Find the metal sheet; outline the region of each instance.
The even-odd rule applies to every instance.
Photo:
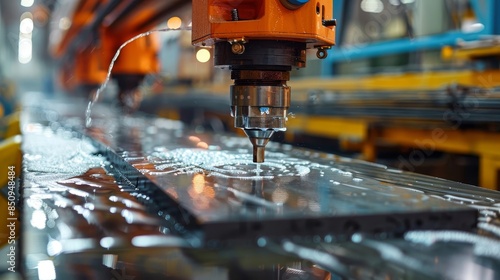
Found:
[[[454,199],[452,195],[439,196],[444,189],[449,193],[464,188],[459,184],[439,179],[402,172],[372,163],[313,152],[275,143],[268,145],[266,163],[254,164],[251,158],[251,144],[244,138],[195,132],[167,124],[150,126],[150,119],[127,117],[119,121],[118,126],[112,134],[102,133],[111,129],[105,126],[92,131],[92,138],[99,139],[116,168],[129,180],[139,187],[137,197],[150,206],[152,211],[175,224],[175,228],[181,232],[194,234],[206,245],[217,245],[234,241],[256,240],[261,237],[307,237],[333,235],[340,238],[349,236],[354,233],[380,233],[397,235],[413,229],[446,229],[469,230],[475,228],[477,217],[476,209],[445,201]]]
[[[96,108],[95,128],[91,130],[105,152],[114,157],[111,164],[88,141],[61,126],[68,125],[81,128],[84,103],[47,101],[42,102],[31,94],[29,99],[42,109],[26,108],[23,118],[23,146],[24,160],[22,201],[23,205],[22,234],[24,275],[29,279],[38,279],[41,265],[53,264],[58,279],[81,278],[111,278],[126,275],[140,279],[174,278],[181,279],[278,279],[279,271],[298,269],[311,272],[310,263],[316,264],[333,273],[332,278],[343,276],[348,279],[497,279],[499,275],[499,200],[499,193],[471,186],[409,173],[399,173],[383,166],[284,146],[272,146],[273,158],[299,160],[285,162],[290,172],[299,173],[295,165],[309,167],[309,173],[303,175],[272,171],[271,178],[262,178],[264,190],[261,200],[273,204],[275,209],[247,200],[253,181],[220,176],[215,166],[195,165],[187,169],[180,166],[167,167],[165,155],[175,153],[180,149],[197,151],[218,151],[242,158],[242,169],[249,167],[243,164],[249,154],[250,144],[208,134],[187,135],[178,122],[140,117],[121,117],[108,107]],[[205,225],[186,207],[180,207],[174,191],[189,196],[194,208],[204,203],[202,199],[194,200],[188,193],[205,193],[214,201],[223,196],[227,208],[248,211],[237,214],[247,219],[241,223],[252,226],[252,221],[263,219],[267,225],[272,223],[271,215],[282,221],[307,220],[280,217],[275,208],[293,205],[293,195],[305,191],[313,183],[329,191],[315,195],[320,207],[327,195],[353,200],[363,209],[361,201],[367,201],[368,207],[384,209],[385,197],[378,205],[362,195],[362,191],[391,194],[386,188],[394,190],[403,202],[394,205],[405,209],[420,202],[407,200],[417,197],[426,202],[428,197],[444,202],[435,210],[415,211],[417,216],[434,211],[444,213],[451,202],[479,211],[478,229],[472,232],[448,230],[410,231],[400,238],[381,233],[370,235],[356,232],[347,240],[333,234],[308,236],[310,232],[303,232],[297,239],[292,231],[277,239],[261,236],[256,240],[247,237],[241,246],[216,247],[209,250],[193,246],[170,231],[182,231],[182,225],[190,225],[183,233],[195,241]],[[173,184],[161,188],[155,185],[139,171]],[[182,222],[168,225],[164,212],[159,220],[159,210],[170,213]],[[319,207],[302,204],[303,215],[313,215]],[[233,188],[248,195],[243,197],[220,189],[215,184]],[[358,191],[355,187],[366,187],[359,183],[373,180],[379,183]],[[283,188],[290,193],[281,206],[273,197],[284,199]],[[334,182],[351,185],[336,189]],[[223,142],[220,150],[216,149],[215,140]],[[259,176],[271,172],[263,166]],[[206,182],[201,189],[201,181],[200,174]],[[297,182],[306,187],[303,191]],[[305,260],[302,265],[295,260]],[[270,277],[260,277],[265,272]],[[376,214],[381,217],[393,215]]]

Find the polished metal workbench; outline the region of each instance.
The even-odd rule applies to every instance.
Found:
[[[303,279],[368,279],[498,279],[500,275],[500,194],[472,186],[391,169],[385,166],[273,143],[269,144],[266,162],[258,165],[251,162],[251,144],[244,138],[192,131],[175,121],[141,116],[123,116],[106,106],[96,106],[92,129],[83,129],[83,104],[73,100],[69,102],[48,101],[26,106],[23,118],[24,179],[22,184],[24,228],[22,237],[25,275],[34,279],[52,276],[58,279],[285,279],[298,275]]]

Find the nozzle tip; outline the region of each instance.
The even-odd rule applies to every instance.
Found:
[[[265,158],[265,146],[258,146],[254,145],[253,148],[253,162],[258,163],[263,163]]]
[[[266,130],[256,129],[246,129],[244,130],[247,135],[253,146],[253,162],[257,163],[261,163],[264,162],[265,148],[266,145],[269,141],[274,132],[274,130],[270,129]]]

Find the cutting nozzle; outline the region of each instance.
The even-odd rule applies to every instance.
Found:
[[[253,162],[260,163],[264,162],[265,156],[265,148],[271,137],[274,133],[274,130],[270,129],[265,130],[257,129],[244,129],[245,133],[249,138],[253,146]]]
[[[214,57],[214,65],[230,66],[231,76],[235,83],[230,88],[231,113],[234,118],[234,127],[243,128],[253,145],[253,162],[264,162],[265,147],[274,132],[286,130],[287,113],[290,106],[291,88],[286,84],[290,77],[291,68],[300,68],[305,66],[307,45],[303,42],[271,40],[251,40],[253,41],[238,42],[244,44],[244,51],[235,51],[233,42],[217,42]]]
[[[233,70],[232,76],[235,80],[235,85],[231,86],[231,109],[235,126],[243,129],[252,143],[253,147],[253,161],[257,163],[264,162],[265,147],[276,130],[286,130],[286,121],[287,111],[290,105],[290,87],[286,86],[286,81],[289,77],[289,73],[285,71],[277,71]]]

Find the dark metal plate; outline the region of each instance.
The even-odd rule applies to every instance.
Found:
[[[367,162],[318,153],[273,143],[267,149],[266,162],[258,165],[251,161],[251,146],[248,139],[223,135],[196,133],[181,128],[167,121],[151,126],[147,118],[123,119],[110,139],[102,132],[110,129],[93,130],[93,139],[98,139],[117,170],[137,189],[136,196],[150,207],[150,211],[159,215],[176,231],[193,236],[196,243],[215,245],[236,241],[256,241],[261,237],[318,238],[332,237],[337,238],[348,237],[354,233],[371,233],[387,235],[400,235],[410,230],[437,229],[471,230],[476,227],[478,213],[475,209],[446,201],[453,199],[448,194],[469,186],[435,178],[403,172]],[[438,195],[445,190],[449,197]]]

